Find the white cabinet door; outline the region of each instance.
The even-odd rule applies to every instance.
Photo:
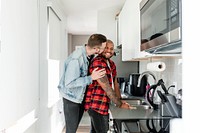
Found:
[[[141,0],[126,0],[126,1],[122,10],[119,15],[119,23],[120,39],[122,46],[122,61],[125,61],[130,60],[136,57],[139,50],[140,38],[140,15],[139,4]]]
[[[128,61],[136,59],[142,57],[144,57],[146,53],[142,52],[140,52],[140,9],[139,5],[141,1],[142,0],[126,0],[126,1],[119,15],[119,44],[122,44],[122,61]]]

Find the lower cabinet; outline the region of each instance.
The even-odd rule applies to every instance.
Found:
[[[138,123],[139,125],[138,120],[114,120],[113,122],[114,126],[114,129],[115,133],[134,133],[138,132],[136,133],[140,132],[140,129]]]
[[[139,123],[137,122],[122,122],[121,126],[122,128],[122,129],[121,133],[137,133],[141,132],[140,129]]]
[[[117,119],[113,120],[113,124],[114,130],[115,133],[169,133],[169,127],[170,119],[154,119],[138,120],[115,120]]]

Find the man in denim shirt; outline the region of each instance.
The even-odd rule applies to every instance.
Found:
[[[76,133],[79,124],[84,112],[84,100],[85,96],[86,86],[92,83],[93,80],[96,80],[105,76],[105,70],[103,69],[99,70],[95,69],[90,76],[89,74],[88,76],[88,68],[89,62],[87,58],[88,57],[95,54],[99,54],[102,53],[106,46],[106,43],[107,39],[104,35],[100,34],[94,34],[92,35],[91,35],[86,46],[76,50],[65,60],[64,67],[64,71],[59,83],[58,87],[61,94],[63,98],[64,110],[66,129],[66,133]]]

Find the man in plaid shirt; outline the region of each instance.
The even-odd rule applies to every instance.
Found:
[[[88,89],[86,93],[85,106],[85,110],[89,112],[88,113],[91,119],[92,128],[91,129],[91,133],[106,133],[109,129],[109,125],[108,123],[109,119],[109,115],[108,113],[110,101],[112,101],[116,106],[121,108],[130,109],[130,105],[125,102],[120,100],[121,97],[119,89],[119,86],[117,82],[117,77],[116,66],[114,62],[110,59],[114,54],[114,45],[112,41],[108,39],[106,47],[103,53],[94,58],[89,68],[89,73],[90,73],[96,68],[102,69],[103,67],[106,71],[106,76],[97,80],[94,80],[93,83],[88,86]]]

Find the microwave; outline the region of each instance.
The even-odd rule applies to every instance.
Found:
[[[159,54],[166,53],[173,53],[171,54],[181,53],[182,45],[182,15],[182,6],[181,8],[182,3],[181,0],[142,0],[140,3],[140,14],[141,40],[140,49],[141,51],[145,51],[151,53]]]

